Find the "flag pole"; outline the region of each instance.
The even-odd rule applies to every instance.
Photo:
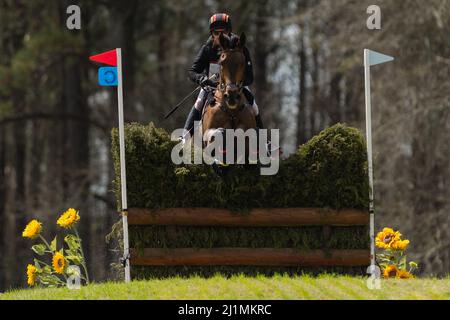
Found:
[[[368,164],[369,186],[369,203],[370,225],[370,250],[371,266],[375,266],[375,247],[374,214],[374,205],[373,182],[373,171],[372,130],[371,107],[371,89],[370,66],[369,55],[370,53],[368,49],[364,49],[365,85],[366,124],[366,136],[367,148]]]
[[[127,196],[126,175],[125,150],[124,116],[123,105],[123,88],[122,63],[121,48],[117,48],[116,51],[117,56],[118,90],[119,135],[120,155],[121,184],[122,215],[123,229],[123,237],[124,255],[123,260],[125,268],[125,281],[126,283],[130,282],[129,243],[128,230],[128,218],[127,220],[128,212]]]

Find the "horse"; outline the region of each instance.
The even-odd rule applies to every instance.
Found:
[[[256,123],[255,116],[243,92],[243,87],[246,63],[245,55],[243,51],[247,37],[242,33],[239,38],[231,38],[225,35],[221,34],[217,41],[216,46],[220,44],[222,50],[219,61],[220,69],[219,78],[219,82],[214,94],[214,99],[204,107],[202,119],[202,131],[204,134],[204,148],[211,142],[211,138],[218,130],[223,132],[226,129],[242,129],[244,132],[250,129],[256,128]]]

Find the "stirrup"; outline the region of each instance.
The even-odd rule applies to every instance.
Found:
[[[272,153],[278,151],[279,151],[278,156],[282,155],[282,150],[281,146],[276,147],[278,148],[273,148],[272,150],[272,146],[271,142],[267,142],[269,143],[266,143],[266,152],[267,156],[272,158]]]

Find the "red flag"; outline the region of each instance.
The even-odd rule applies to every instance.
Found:
[[[101,63],[106,64],[112,66],[117,66],[117,53],[116,49],[110,51],[95,55],[90,57],[91,62],[92,61]]]

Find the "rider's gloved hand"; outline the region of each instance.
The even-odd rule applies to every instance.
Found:
[[[200,85],[203,89],[204,88],[208,86],[212,87],[216,87],[218,83],[217,80],[214,79],[217,77],[213,77],[212,79],[207,78],[209,77],[205,75],[200,80]]]

